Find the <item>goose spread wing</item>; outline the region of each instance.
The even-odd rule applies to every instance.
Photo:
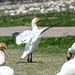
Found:
[[[41,29],[40,29],[37,31],[33,32],[33,37],[31,43],[31,44],[34,43],[41,34],[50,28],[51,28],[56,25],[53,25],[49,27],[45,27]]]
[[[40,35],[50,27],[45,27],[41,29],[40,29],[37,31],[33,32],[33,38],[31,42],[31,44],[35,42]]]
[[[30,43],[30,44],[34,43],[37,39],[43,32],[49,28],[50,27],[46,27],[41,29],[40,29],[36,31],[31,31],[27,30],[22,32],[23,33],[19,33],[21,34],[17,36],[16,39],[16,43],[19,45],[23,43]]]
[[[27,31],[22,31],[24,32],[20,33],[21,34],[16,37],[16,43],[19,45],[23,43],[28,43],[32,44],[35,40],[36,42],[37,37],[38,39],[39,33],[38,31],[33,31],[25,30]]]
[[[31,31],[27,30],[25,31],[24,31],[17,36],[16,39],[16,43],[19,45],[24,42],[24,43],[28,43],[30,38],[29,35],[30,37]]]

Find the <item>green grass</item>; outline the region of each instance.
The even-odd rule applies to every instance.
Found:
[[[51,54],[53,52],[53,53],[55,52],[56,53],[56,52],[58,53],[57,50],[61,52],[62,53],[63,49],[65,49],[65,48],[68,49],[68,47],[70,47],[75,40],[75,36],[68,36],[64,38],[64,37],[57,38],[57,37],[56,38],[42,38],[42,39],[39,45],[39,48],[41,48],[41,51],[40,52],[43,52],[44,51],[45,53],[49,53],[48,51],[50,51]],[[4,42],[7,45],[8,49],[14,49],[15,48],[15,49],[22,49],[25,46],[25,44],[18,45],[16,44],[16,39],[12,37],[7,37],[7,36],[6,37],[0,37],[1,40],[0,40],[0,42]],[[42,48],[46,49],[47,48],[51,49],[52,48],[52,51],[51,50],[48,50],[48,51],[47,50],[42,50]],[[63,54],[66,51],[64,50]],[[57,50],[55,50],[55,46]],[[60,49],[62,50],[60,51]],[[54,51],[54,52],[53,51]]]
[[[64,26],[62,27],[67,26],[75,26],[75,12],[72,12],[69,11],[65,12],[55,13],[57,12],[53,13],[43,14],[30,14],[22,15],[10,16],[6,15],[8,16],[1,16],[0,19],[0,27],[4,27],[17,26],[30,26],[31,24],[31,20],[35,17],[43,18],[44,20],[39,23],[38,22],[38,26],[43,26],[41,27],[48,26],[53,25],[54,24],[58,24],[56,25],[60,27]]]
[[[24,50],[25,44],[23,44],[19,46],[16,45],[15,40],[14,38],[10,37],[0,37],[1,41],[0,39],[0,42],[4,42],[6,44],[7,48],[5,51],[6,55],[6,64],[4,64],[13,68],[15,72],[15,75],[54,75],[58,72],[59,72],[61,67],[64,62],[66,62],[66,56],[68,48],[73,44],[74,41],[75,43],[75,36],[71,37],[72,36],[69,36],[64,38],[63,37],[59,38],[42,38],[38,48],[37,50],[33,55],[33,63],[28,63],[27,61],[27,57],[22,60],[20,59],[22,58],[20,58]]]

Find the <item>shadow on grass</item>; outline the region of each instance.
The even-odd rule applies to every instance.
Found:
[[[15,64],[27,63],[33,63],[31,64],[36,63],[43,63],[45,62],[38,61],[28,62],[24,62],[20,61],[22,62],[18,62]]]

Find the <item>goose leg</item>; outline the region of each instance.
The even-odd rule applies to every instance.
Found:
[[[29,54],[27,60],[29,63]]]
[[[30,62],[32,62],[32,52],[31,55]]]

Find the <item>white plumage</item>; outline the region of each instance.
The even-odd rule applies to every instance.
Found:
[[[16,37],[16,43],[19,45],[23,43],[26,43],[33,44],[37,39],[44,30],[48,28],[49,27],[45,27],[45,28],[34,31],[35,30],[30,31],[28,30],[24,31],[19,35]]]
[[[0,75],[14,75],[14,70],[11,68],[7,66],[0,66]]]
[[[5,64],[5,56],[4,52],[0,51],[0,66]]]
[[[73,43],[71,47],[68,49],[67,60],[69,60],[72,56],[72,54],[75,54],[75,43]]]
[[[75,43],[72,44],[72,45],[68,50],[69,53],[75,54]]]
[[[75,56],[74,58],[70,60],[63,64],[63,65],[60,72],[55,75],[75,75]]]
[[[4,43],[0,43],[0,66],[4,65],[5,63],[5,54],[4,49],[6,49],[6,47]]]
[[[34,18],[31,23],[32,29],[32,31],[27,30],[22,32],[23,33],[19,33],[21,34],[16,37],[16,42],[19,46],[21,43],[26,43],[25,49],[23,55],[20,57],[23,58],[27,55],[31,54],[31,58],[30,61],[32,61],[32,54],[37,48],[40,42],[41,36],[41,32],[42,34],[45,30],[49,29],[49,27],[41,28],[43,29],[38,29],[37,25],[35,24],[38,22],[42,20],[43,19],[38,18]],[[28,63],[29,61],[29,55],[28,57]]]

